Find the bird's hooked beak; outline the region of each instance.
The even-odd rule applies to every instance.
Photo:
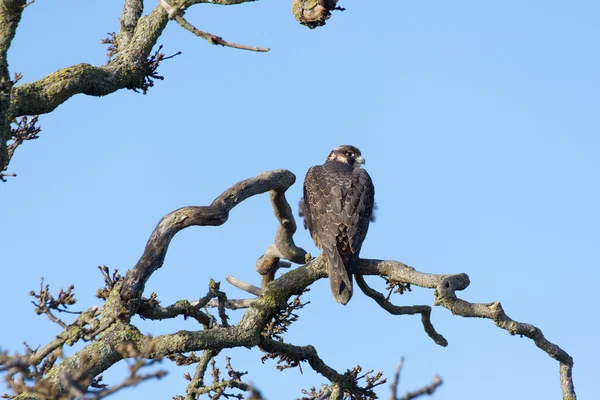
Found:
[[[361,165],[365,165],[366,163],[366,161],[364,157],[363,156],[360,156],[356,157],[355,161],[359,164]]]

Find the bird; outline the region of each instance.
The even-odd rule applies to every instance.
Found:
[[[317,247],[321,249],[326,261],[330,284],[334,299],[345,306],[353,295],[352,275],[354,263],[359,259],[359,254],[373,216],[375,190],[370,176],[361,166],[365,164],[365,160],[358,148],[350,145],[343,145],[333,149],[329,154],[324,164],[311,167],[306,174],[300,206],[299,215],[304,218],[304,228],[308,229]]]

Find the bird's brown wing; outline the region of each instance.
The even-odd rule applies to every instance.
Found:
[[[368,209],[364,204],[370,196],[363,198],[369,186],[365,182],[364,177],[355,181],[352,169],[338,166],[325,164],[325,165],[312,167],[307,173],[304,186],[304,202],[301,206],[301,212],[305,214],[305,225],[310,231],[314,241],[322,250],[327,260],[328,270],[332,292],[336,301],[345,304],[349,301],[352,295],[352,278],[350,270],[350,261],[353,257],[353,243],[357,243],[356,239],[351,240],[350,233],[362,235],[360,243],[366,234],[366,228],[362,226],[362,214],[356,216],[354,212],[367,213]],[[369,217],[365,218],[368,226]],[[352,200],[356,196],[358,200]]]
[[[345,217],[343,222],[348,226],[348,240],[353,260],[357,259],[363,242],[367,234],[370,221],[372,221],[374,204],[374,186],[370,177],[366,170],[359,168],[353,169],[352,183],[344,198],[344,212],[341,214]]]

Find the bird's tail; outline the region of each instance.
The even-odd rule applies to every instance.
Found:
[[[339,253],[338,249],[334,247],[330,249],[324,247],[323,251],[327,261],[329,279],[333,296],[338,303],[345,305],[350,301],[353,293],[352,275],[349,266],[345,265]]]

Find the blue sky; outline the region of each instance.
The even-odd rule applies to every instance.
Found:
[[[93,296],[103,281],[95,266],[104,264],[125,271],[135,264],[152,229],[163,215],[184,205],[205,205],[233,183],[269,169],[288,168],[299,178],[287,195],[295,208],[306,169],[322,162],[333,146],[352,143],[361,149],[376,187],[378,214],[363,247],[362,257],[400,260],[428,273],[468,273],[472,284],[461,297],[474,302],[501,301],[509,317],[535,325],[575,358],[574,379],[579,398],[593,398],[596,388],[598,324],[594,302],[599,263],[600,83],[598,2],[520,1],[488,2],[342,1],[347,11],[335,14],[325,27],[312,31],[297,24],[290,13],[291,3],[271,0],[229,7],[195,6],[185,16],[198,27],[234,42],[273,48],[266,55],[212,46],[172,23],[159,41],[167,55],[181,50],[184,54],[159,66],[164,77],[146,96],[125,90],[103,98],[76,96],[40,120],[43,130],[39,139],[19,147],[9,169],[19,175],[0,187],[0,206],[4,211],[0,231],[3,277],[0,287],[5,328],[0,331],[1,348],[21,351],[24,339],[33,346],[49,341],[58,330],[47,320],[34,314],[28,294],[42,275],[54,289],[75,284],[79,310],[101,302]],[[464,319],[436,306],[431,316],[435,327],[450,341],[447,348],[438,347],[424,334],[418,317],[392,317],[359,292],[346,308],[335,304],[323,279],[305,296],[310,302],[286,338],[295,345],[314,344],[325,361],[340,371],[358,365],[392,374],[401,355],[406,358],[401,391],[416,389],[439,373],[445,381],[435,398],[489,399],[560,399],[558,364],[525,338],[512,337],[488,320]],[[204,295],[209,278],[223,281],[227,274],[258,285],[254,262],[272,240],[277,226],[267,196],[259,196],[237,207],[223,227],[190,228],[174,237],[165,264],[146,285],[165,304]],[[57,69],[80,62],[105,63],[105,48],[99,41],[119,26],[120,1],[65,2],[36,2],[26,10],[9,55],[10,71],[23,73],[23,82],[36,80]],[[271,362],[261,366],[259,350],[226,351],[268,399],[299,398],[301,389],[325,382],[309,370],[277,372]],[[184,369],[164,364],[172,373],[162,381],[146,383],[134,390],[136,396],[160,400],[185,392]],[[142,332],[155,335],[197,327],[190,321],[177,320],[152,323],[138,321]],[[433,304],[433,291],[415,288],[412,293],[394,299],[397,304]],[[296,234],[296,243],[318,255],[306,230]],[[222,283],[231,299],[245,296],[241,291]],[[105,379],[115,383],[123,366],[117,366]],[[134,392],[129,389],[112,398],[128,399]],[[379,390],[380,398],[388,398],[387,385]]]

